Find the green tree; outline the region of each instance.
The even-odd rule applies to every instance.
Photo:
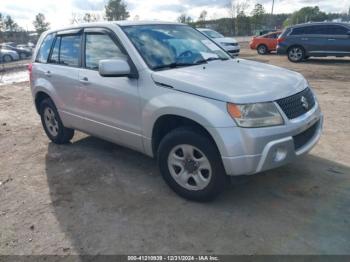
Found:
[[[203,10],[200,14],[199,19],[198,17],[198,21],[200,21],[204,22],[205,21],[208,14],[206,10]]]
[[[49,30],[49,25],[50,25],[47,21],[46,23],[46,19],[44,15],[45,14],[39,13],[36,16],[34,21],[33,22],[34,27],[39,36],[40,35],[44,32],[48,30]]]
[[[127,5],[121,0],[109,0],[108,4],[105,7],[105,14],[106,18],[108,21],[119,20],[125,20],[131,16],[127,10]]]
[[[3,22],[5,26],[5,30],[12,32],[17,31],[18,31],[19,27],[18,27],[17,23],[15,23],[11,16],[7,15]]]
[[[252,11],[251,15],[252,15],[251,19],[255,30],[257,30],[261,29],[264,24],[265,16],[266,13],[264,8],[262,4],[257,3]]]
[[[2,13],[0,13],[0,31],[1,33],[4,29],[4,26],[3,17]]]
[[[193,22],[193,19],[189,16],[188,16],[184,13],[180,15],[177,20],[178,20],[179,23],[184,23],[188,24]]]
[[[85,13],[84,18],[83,16],[83,21],[86,22],[94,22],[99,21],[99,16],[97,14],[89,13]]]
[[[306,7],[302,8],[298,11],[294,12],[291,16],[286,25],[293,25],[302,23],[306,23],[311,21],[314,22],[318,22],[327,20],[328,18],[327,14],[321,11],[320,10],[318,6],[314,6],[316,7]]]

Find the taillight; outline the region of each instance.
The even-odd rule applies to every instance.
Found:
[[[28,68],[30,81],[32,81],[32,73],[33,65],[31,62],[29,65],[28,63]]]
[[[285,38],[278,38],[277,41],[278,45],[279,44],[285,41]]]

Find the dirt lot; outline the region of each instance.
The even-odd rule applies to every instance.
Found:
[[[297,162],[275,170],[249,177],[237,178],[227,191],[213,203],[201,204],[185,201],[174,194],[164,183],[153,160],[127,149],[77,132],[72,145],[58,146],[50,143],[44,133],[32,103],[28,82],[0,86],[0,254],[123,254],[127,253],[206,254],[350,254],[350,59],[313,59],[301,64],[291,64],[286,58],[273,55],[259,56],[245,48],[242,52],[242,57],[285,67],[302,73],[315,89],[325,116],[325,131],[320,143],[309,155]]]

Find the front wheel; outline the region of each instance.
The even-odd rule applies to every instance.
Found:
[[[68,143],[73,138],[74,134],[74,130],[64,127],[57,110],[56,107],[51,99],[47,98],[42,101],[40,105],[40,112],[42,124],[45,131],[47,135],[51,141],[57,144],[64,144]]]
[[[158,163],[163,177],[169,186],[179,195],[187,199],[195,201],[209,201],[213,199],[222,192],[228,178],[225,172],[220,155],[214,143],[208,137],[197,130],[189,128],[179,128],[169,133],[162,141],[159,147],[158,154]]]
[[[8,55],[4,55],[3,57],[3,61],[6,63],[14,61],[13,60],[12,56]]]
[[[305,51],[302,47],[298,46],[293,46],[295,47],[291,47],[288,51],[288,58],[290,61],[295,63],[300,62],[305,59]]]

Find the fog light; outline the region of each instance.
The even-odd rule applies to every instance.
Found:
[[[279,147],[278,149],[277,147],[274,157],[274,161],[276,162],[280,162],[286,159],[287,154],[287,150],[283,147]]]

